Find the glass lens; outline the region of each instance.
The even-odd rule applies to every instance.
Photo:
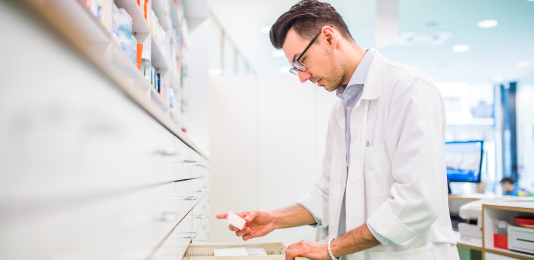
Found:
[[[295,68],[290,68],[289,70],[292,74],[297,75],[298,75],[298,74]]]
[[[299,61],[295,61],[293,64],[293,65],[295,68],[296,69],[302,72],[305,72],[307,69],[307,67]]]

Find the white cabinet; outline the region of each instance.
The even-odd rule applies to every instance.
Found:
[[[0,27],[0,35],[11,35],[4,41],[0,53],[13,67],[6,73],[2,73],[0,101],[0,259],[147,259],[176,232],[191,232],[201,224],[185,216],[209,193],[209,168],[208,161],[188,138],[172,124],[170,116],[157,107],[137,88],[126,89],[121,83],[132,81],[129,77],[120,80],[92,62],[77,47],[57,35],[63,33],[40,16],[42,10],[25,10],[34,4],[45,4],[45,2],[0,1],[0,15],[7,26]],[[178,237],[173,242],[186,248],[191,239]],[[69,5],[74,4],[83,6],[83,2],[75,1],[45,1]],[[81,19],[79,21],[91,22],[97,19]],[[79,15],[92,15],[89,11]]]
[[[198,244],[191,244],[186,251],[183,260],[212,260],[216,259],[214,256],[214,249],[233,248],[245,247],[246,248],[264,248],[268,255],[263,256],[244,256],[224,257],[224,259],[242,260],[281,260],[285,259],[285,253],[287,246],[282,243],[278,242],[273,242],[255,243],[248,242],[244,243],[220,243]],[[294,259],[300,260],[304,260],[304,258],[298,257]]]
[[[513,258],[501,255],[494,254],[492,253],[486,252],[485,255],[485,260],[518,260],[518,258]]]

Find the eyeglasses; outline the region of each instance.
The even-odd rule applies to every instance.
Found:
[[[305,49],[301,54],[293,63],[293,67],[289,70],[292,74],[297,75],[298,75],[298,72],[296,71],[306,72],[307,70],[307,66],[303,64],[300,60],[302,57],[310,47],[316,40],[318,37],[322,32],[322,29],[311,41]],[[333,26],[329,26],[332,27],[333,29]]]

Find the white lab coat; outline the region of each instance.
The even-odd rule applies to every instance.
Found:
[[[445,107],[441,96],[434,84],[423,74],[413,67],[400,63],[389,61],[376,52],[369,71],[361,98],[352,112],[350,120],[350,127],[352,135],[348,179],[346,169],[345,120],[345,101],[341,100],[334,105],[329,119],[325,153],[321,174],[312,191],[298,201],[314,214],[329,230],[329,238],[336,238],[337,234],[343,195],[346,186],[346,227],[348,231],[363,225],[366,221],[380,234],[396,244],[396,246],[380,246],[350,255],[349,259],[409,260],[459,259],[454,235],[449,218],[445,159],[444,154],[445,130]]]

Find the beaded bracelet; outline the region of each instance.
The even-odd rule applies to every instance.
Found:
[[[339,258],[335,258],[331,251],[331,242],[335,240],[335,238],[331,238],[328,243],[328,252],[331,258],[331,260],[339,260]]]

